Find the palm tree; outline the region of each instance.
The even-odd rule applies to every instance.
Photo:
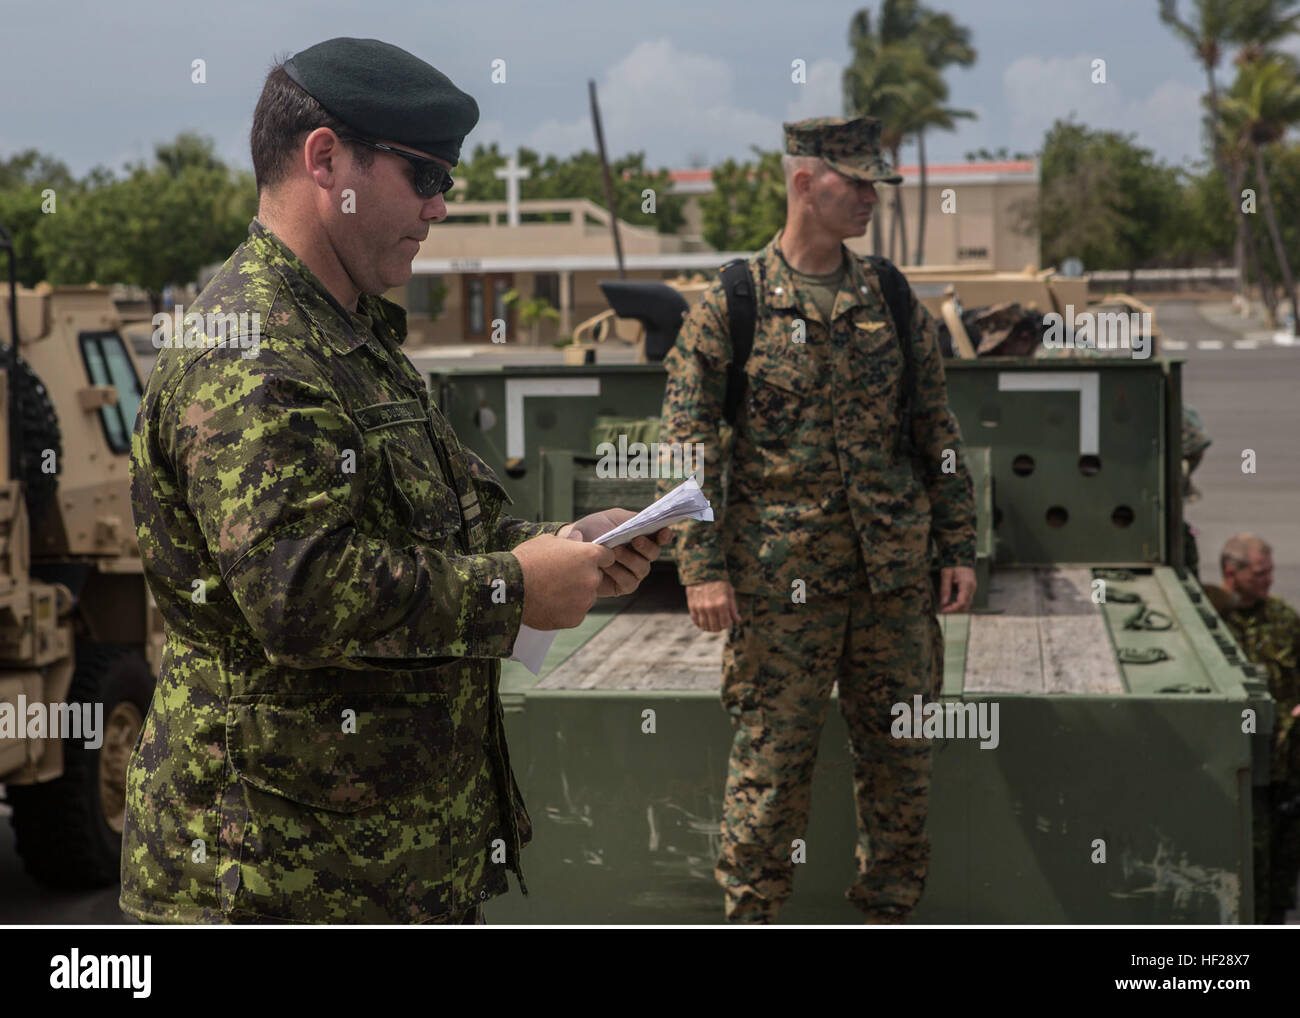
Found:
[[[919,180],[918,197],[918,220],[916,257],[911,264],[924,265],[924,237],[927,203],[927,166],[924,142],[924,131],[929,127],[947,130],[955,129],[955,119],[972,119],[976,116],[972,111],[953,109],[943,106],[941,100],[937,99],[927,103],[922,103],[913,111],[912,122],[918,147]]]
[[[1177,10],[1178,0],[1160,0],[1160,18],[1192,47],[1206,72],[1208,85],[1209,138],[1216,166],[1224,173],[1230,206],[1239,208],[1243,172],[1233,165],[1216,142],[1222,137],[1220,100],[1215,73],[1226,45],[1237,43],[1245,46],[1248,59],[1268,45],[1295,31],[1300,19],[1300,13],[1287,9],[1295,7],[1295,0],[1192,0],[1196,15],[1193,22],[1180,20]],[[1244,269],[1245,254],[1251,242],[1250,224],[1246,213],[1240,211],[1234,248],[1234,264],[1238,278],[1238,294],[1244,298],[1246,283]]]
[[[949,14],[929,10],[914,2],[908,35],[923,51],[927,65],[941,72],[950,65],[968,67],[974,63],[978,53],[970,44],[970,30],[956,23]],[[924,264],[924,236],[927,202],[927,166],[923,134],[927,128],[955,130],[955,119],[973,119],[976,115],[972,111],[947,108],[948,88],[941,79],[942,93],[932,97],[931,101],[918,103],[911,120],[918,147],[919,178],[917,244],[914,265]]]
[[[1247,171],[1252,155],[1252,147],[1245,126],[1245,113],[1238,107],[1229,106],[1221,108],[1218,129],[1219,139],[1218,146],[1228,172],[1234,174],[1241,184],[1245,185]],[[1245,254],[1248,278],[1258,283],[1264,310],[1265,323],[1270,329],[1277,326],[1277,298],[1275,286],[1265,275],[1262,265],[1259,248],[1260,236],[1254,229],[1247,227]],[[1246,216],[1238,215],[1238,225]]]
[[[918,137],[921,175],[920,186],[918,262],[922,256],[926,193],[926,174],[923,131],[930,127],[952,129],[955,118],[974,116],[968,111],[947,109],[948,90],[939,70],[952,63],[968,65],[975,60],[975,51],[969,46],[969,31],[955,24],[948,15],[927,10],[916,0],[884,0],[874,33],[870,10],[858,10],[851,20],[849,38],[854,60],[844,75],[845,112],[848,116],[869,115],[882,120],[882,146],[889,151],[897,167],[902,143],[913,134]],[[901,246],[902,263],[909,261],[901,191],[895,188],[891,201],[889,257],[894,259],[897,241]],[[882,252],[879,216],[873,218],[873,244],[878,254]]]
[[[530,331],[530,341],[532,346],[537,346],[540,341],[540,323],[544,320],[559,320],[560,314],[545,298],[524,298],[518,290],[512,289],[502,296],[504,303],[515,307],[519,315],[520,323]]]
[[[914,53],[909,55],[899,48],[885,45],[877,34],[872,32],[870,11],[860,10],[851,18],[849,39],[854,59],[842,76],[845,116],[872,116],[882,121],[882,147],[895,149],[901,140],[897,127],[909,102],[909,92],[917,86],[908,80],[908,72],[919,66],[919,56]],[[873,247],[876,254],[884,254],[879,214],[872,217]],[[890,5],[887,0],[885,7],[886,14]]]
[[[1295,278],[1281,236],[1264,161],[1265,149],[1280,140],[1289,128],[1300,122],[1300,67],[1294,58],[1281,54],[1270,54],[1241,66],[1230,95],[1222,100],[1223,111],[1240,125],[1241,136],[1248,141],[1253,153],[1256,176],[1265,217],[1274,252],[1292,308],[1292,334],[1300,337],[1300,315]]]

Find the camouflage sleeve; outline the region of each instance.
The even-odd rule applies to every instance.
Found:
[[[510,551],[525,540],[544,534],[556,534],[566,524],[559,522],[531,522],[504,514],[503,510],[509,497],[496,475],[476,453],[462,445],[461,450],[469,464],[469,469],[482,509],[489,547],[495,551]]]
[[[938,547],[941,567],[975,565],[975,517],[973,484],[965,458],[959,424],[949,407],[942,356],[939,349],[937,322],[913,294],[913,336],[920,338],[915,366],[917,387],[914,403],[914,433],[924,470],[926,487],[931,506],[931,530]]]
[[[1280,599],[1270,598],[1268,603],[1276,608],[1270,629],[1273,636],[1262,649],[1266,658],[1270,679],[1269,690],[1276,703],[1273,742],[1273,781],[1300,782],[1300,747],[1295,740],[1300,739],[1300,721],[1291,713],[1300,702],[1300,616]],[[1238,642],[1244,646],[1244,640],[1239,637]]]
[[[1284,620],[1283,638],[1277,652],[1283,672],[1279,701],[1280,714],[1284,709],[1290,721],[1294,724],[1296,719],[1290,717],[1290,713],[1300,702],[1300,616],[1288,605],[1283,602]]]
[[[305,374],[301,358],[290,362],[266,343],[255,360],[209,354],[198,359],[179,382],[159,415],[158,442],[234,601],[272,663],[293,667],[408,668],[448,658],[509,656],[522,618],[524,583],[518,559],[506,552],[462,557],[446,556],[424,546],[399,547],[370,537],[357,522],[366,505],[368,480],[365,469],[344,470],[345,455],[362,467],[364,438],[322,377]],[[493,603],[493,580],[506,582],[505,603]]]
[[[720,534],[724,511],[722,476],[724,463],[719,430],[726,388],[726,371],[732,357],[723,284],[716,281],[686,317],[674,347],[665,358],[666,384],[661,418],[660,443],[699,443],[703,450],[701,485],[714,510],[715,522],[686,521],[676,526],[674,553],[682,585],[692,585],[729,578]],[[679,479],[662,479],[658,487],[661,494],[680,483]]]

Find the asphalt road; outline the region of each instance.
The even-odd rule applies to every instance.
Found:
[[[1163,334],[1185,348],[1164,351],[1166,355],[1185,357],[1184,399],[1198,410],[1213,441],[1193,479],[1204,497],[1188,507],[1187,517],[1198,532],[1204,583],[1217,579],[1217,555],[1225,539],[1238,531],[1253,531],[1272,543],[1275,566],[1274,593],[1300,606],[1300,447],[1296,434],[1300,427],[1297,391],[1300,387],[1300,348],[1242,339],[1239,334],[1209,323],[1191,302],[1172,301],[1156,304],[1157,319]],[[116,887],[89,893],[55,893],[40,887],[24,874],[16,854],[6,808],[0,805],[0,924],[110,924],[130,921],[118,910]],[[436,363],[465,363],[469,355],[452,350],[413,357],[422,372]],[[1254,449],[1258,470],[1252,475],[1241,472],[1242,452]],[[470,353],[504,358],[508,352],[478,349]],[[559,353],[543,350],[542,359],[561,360]],[[1300,913],[1291,912],[1290,921],[1297,922]]]
[[[1275,595],[1300,606],[1300,418],[1300,346],[1287,347],[1260,340],[1255,347],[1238,346],[1243,337],[1208,323],[1190,302],[1166,302],[1155,309],[1161,333],[1187,345],[1187,349],[1165,354],[1185,358],[1184,401],[1198,411],[1212,442],[1192,480],[1204,497],[1186,507],[1186,517],[1198,533],[1202,582],[1218,582],[1218,556],[1225,539],[1244,530],[1258,534],[1273,546]],[[1255,452],[1256,473],[1242,472],[1244,450]]]

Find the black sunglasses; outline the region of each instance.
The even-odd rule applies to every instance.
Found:
[[[394,154],[405,159],[414,166],[414,188],[419,196],[427,199],[446,192],[452,187],[454,182],[448,169],[438,162],[379,143],[352,136],[339,135],[340,140],[352,142],[377,150]]]

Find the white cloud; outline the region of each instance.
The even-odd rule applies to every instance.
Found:
[[[768,150],[781,146],[781,121],[743,108],[737,100],[733,70],[725,61],[700,53],[680,50],[666,39],[641,42],[609,69],[597,88],[607,150],[612,159],[633,150],[644,150],[650,166],[675,161],[678,152],[701,152],[711,164],[730,156],[745,158],[752,144]],[[596,147],[589,114],[570,120],[548,120],[537,125],[521,143],[544,153],[568,154]]]
[[[475,148],[480,145],[486,148],[490,148],[493,142],[497,143],[499,150],[503,153],[509,153],[512,147],[507,140],[507,134],[503,121],[496,119],[479,121],[471,132],[462,143],[460,159],[464,161],[470,159]]]
[[[1106,67],[1106,83],[1092,83],[1092,62],[1097,55],[1089,53],[1066,58],[1022,57],[1008,66],[1002,78],[1009,119],[1009,148],[1028,150],[1040,148],[1043,137],[1054,121],[1071,116],[1086,127],[1136,134],[1138,143],[1173,161],[1199,157],[1201,121],[1200,88],[1171,78],[1145,96],[1137,97],[1124,87],[1124,67],[1111,60]]]
[[[798,97],[786,106],[786,121],[793,121],[816,117],[831,117],[843,115],[843,101],[842,78],[844,67],[843,62],[825,57],[807,68],[806,83],[792,86],[799,89]]]

